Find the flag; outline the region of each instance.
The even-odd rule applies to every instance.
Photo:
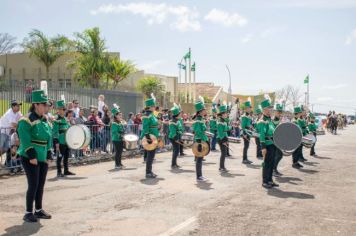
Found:
[[[191,57],[191,52],[189,51],[185,54],[184,59],[190,59]]]
[[[308,74],[304,80],[304,84],[309,84],[309,76]]]
[[[191,68],[191,71],[195,72],[196,68],[196,66],[195,62],[194,62]]]
[[[181,69],[185,70],[186,68],[186,66],[184,64],[180,63],[178,63],[178,67]]]

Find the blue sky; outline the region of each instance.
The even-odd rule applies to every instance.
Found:
[[[178,75],[177,64],[190,46],[192,50],[193,59],[197,65],[197,82],[213,82],[228,89],[228,75],[224,64],[229,65],[233,81],[232,86],[233,93],[254,94],[262,90],[271,91],[278,89],[287,84],[298,86],[304,91],[303,78],[310,73],[311,103],[315,103],[314,110],[324,112],[333,108],[342,112],[354,113],[356,108],[356,0],[261,0],[235,1],[229,0],[163,1],[67,0],[58,1],[32,0],[1,0],[0,31],[14,35],[21,41],[31,29],[36,28],[51,36],[59,33],[72,37],[73,32],[80,32],[87,28],[99,26],[110,51],[119,51],[124,59],[133,60],[138,66],[149,72],[171,75]]]

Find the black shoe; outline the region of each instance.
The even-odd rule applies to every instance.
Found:
[[[297,163],[293,163],[292,167],[298,169],[302,168],[303,166],[301,164]]]
[[[51,219],[51,215],[47,213],[43,210],[41,210],[37,212],[36,210],[34,216],[38,218],[45,219]]]
[[[306,162],[308,160],[306,159],[303,157],[304,158],[300,158],[301,163],[302,162]]]
[[[249,164],[253,163],[253,162],[247,159],[246,159],[241,162],[244,164]]]
[[[172,165],[171,168],[173,169],[177,169],[181,167],[178,165]]]
[[[65,176],[61,173],[57,173],[57,178],[61,178]]]
[[[268,183],[263,183],[262,186],[263,187],[267,189],[269,189],[273,187]]]
[[[186,154],[184,153],[180,153],[180,156],[186,156]]]
[[[222,172],[227,172],[229,171],[225,168],[219,168],[219,171]]]
[[[75,173],[69,171],[67,171],[63,173],[65,174],[63,175],[75,175]]]
[[[157,177],[158,176],[152,173],[148,173],[147,175],[146,173],[146,178],[152,178],[152,179]]]
[[[275,177],[279,177],[283,175],[282,173],[281,173],[277,170],[273,170],[273,174]]]
[[[38,222],[37,218],[35,217],[33,213],[28,213],[24,215],[23,220],[27,222],[34,223],[34,222]]]
[[[225,156],[230,157],[233,156],[229,154]]]
[[[267,183],[273,187],[279,187],[279,184],[276,183],[272,181],[271,181]]]

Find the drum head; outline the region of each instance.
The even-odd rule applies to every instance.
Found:
[[[281,150],[286,151],[290,151],[294,150],[299,147],[302,141],[302,133],[300,128],[295,124],[290,122],[285,122],[287,123],[282,123],[277,126],[275,130],[273,135],[273,139],[275,146]]]
[[[313,134],[309,134],[305,136],[307,138],[311,140],[313,144],[316,142],[316,138]]]
[[[79,149],[83,147],[86,140],[86,134],[82,127],[78,125],[73,125],[75,126],[71,126],[66,132],[65,136],[68,147],[72,149]]]
[[[133,134],[128,134],[124,135],[124,140],[130,142],[137,142],[139,138],[137,135]]]

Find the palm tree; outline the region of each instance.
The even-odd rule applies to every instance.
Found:
[[[83,33],[76,33],[75,48],[79,54],[75,60],[71,65],[77,69],[75,76],[80,79],[83,85],[88,85],[94,88],[99,88],[100,84],[100,78],[105,75],[108,59],[108,54],[106,53],[105,40],[100,37],[100,32],[99,28],[95,27],[95,28],[85,30]]]
[[[128,76],[137,71],[136,67],[135,66],[131,61],[127,60],[120,60],[116,57],[113,57],[109,59],[109,61],[106,73],[107,77],[107,89],[109,85],[109,79],[113,81],[112,88],[115,90],[119,82],[127,78],[128,78]]]
[[[158,96],[162,93],[164,93],[165,88],[163,84],[162,84],[160,80],[153,76],[148,76],[139,80],[137,85],[137,89],[142,92],[145,96],[146,98],[150,97],[152,93],[156,95],[154,96]]]
[[[36,56],[39,61],[43,63],[46,68],[46,80],[50,79],[49,78],[49,72],[50,66],[52,66],[58,58],[60,58],[69,48],[69,40],[65,36],[59,35],[53,38],[49,38],[40,31],[35,29],[29,33],[29,38],[25,38],[23,44],[25,51],[29,52],[31,56]]]

